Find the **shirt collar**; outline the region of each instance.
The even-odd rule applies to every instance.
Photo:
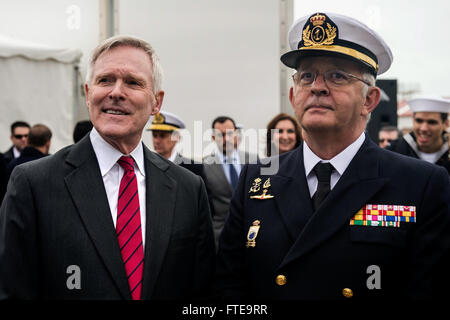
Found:
[[[13,145],[13,150],[14,158],[16,158],[20,156],[21,152],[14,146]]]
[[[174,162],[178,154],[176,150],[175,151],[175,147],[172,151],[172,153],[170,157],[168,159],[169,161]]]
[[[102,176],[106,175],[117,162],[123,154],[103,139],[94,127],[90,133],[90,139],[99,164]],[[135,162],[140,173],[145,176],[144,162],[142,141],[140,141],[134,150],[130,154],[133,158]]]
[[[222,164],[230,164],[230,163],[234,164],[238,164],[240,163],[240,159],[238,151],[235,149],[233,149],[233,153],[231,155],[227,156],[224,155],[219,149],[216,144],[216,153],[219,159]]]
[[[329,160],[324,160],[315,155],[309,147],[306,142],[303,145],[304,162],[305,172],[306,176],[308,176],[318,162],[329,162],[333,165],[334,169],[338,172],[341,177],[342,175],[362,145],[365,139],[364,131],[356,140],[345,149],[333,158]]]

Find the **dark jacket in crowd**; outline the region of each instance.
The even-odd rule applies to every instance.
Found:
[[[416,142],[416,138],[413,132],[411,132],[403,137],[394,141],[392,141],[391,145],[385,149],[396,152],[401,154],[419,159],[417,143]],[[447,146],[447,142],[444,138],[444,144],[441,150],[441,155],[435,164],[442,166],[447,169],[450,176],[450,165],[449,150]]]
[[[39,159],[45,156],[47,156],[46,155],[35,148],[30,146],[26,146],[23,150],[18,158],[11,160],[7,166],[7,176],[8,180],[14,168],[19,165],[30,161]]]

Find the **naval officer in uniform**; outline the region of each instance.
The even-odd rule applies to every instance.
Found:
[[[289,97],[296,116],[303,129],[304,142],[295,151],[279,156],[279,171],[273,175],[262,175],[262,165],[249,165],[243,168],[238,185],[230,206],[230,213],[219,242],[218,261],[215,284],[217,291],[223,299],[272,299],[293,300],[368,299],[381,298],[385,299],[428,298],[433,296],[433,281],[438,280],[435,271],[450,245],[449,178],[443,168],[381,149],[364,133],[369,116],[380,100],[380,89],[375,86],[375,78],[388,70],[393,60],[391,50],[379,35],[362,23],[352,18],[332,13],[315,13],[298,19],[289,30],[290,51],[281,56],[281,61],[295,71]]]
[[[152,131],[152,140],[155,151],[161,156],[189,170],[200,177],[205,180],[203,164],[199,161],[198,163],[191,159],[184,157],[176,150],[176,145],[181,141],[180,129],[185,129],[185,124],[180,117],[170,112],[161,111],[151,118],[151,125],[147,131]]]

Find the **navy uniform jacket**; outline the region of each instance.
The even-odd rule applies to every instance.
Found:
[[[419,157],[417,153],[418,147],[417,148],[416,138],[413,132],[412,132],[407,135],[403,137],[392,142],[386,149],[392,151],[408,156],[413,157],[419,159]],[[450,160],[449,151],[447,146],[447,142],[444,138],[444,145],[442,146],[441,153],[442,153],[438,160],[434,163],[441,166],[446,168],[450,175]],[[408,141],[404,138],[408,136],[409,134]]]
[[[353,298],[416,298],[431,297],[433,273],[450,246],[450,220],[449,203],[450,189],[448,175],[443,168],[380,149],[368,137],[320,208],[314,213],[305,175],[302,146],[280,157],[280,166],[277,174],[270,176],[261,176],[259,164],[246,166],[241,173],[239,184],[231,203],[230,214],[221,236],[215,285],[218,293],[222,299],[281,299],[285,300],[322,299],[345,299],[342,292],[345,287],[352,290]],[[400,227],[350,226],[350,220],[365,204],[379,204],[415,206],[417,223],[400,222]],[[258,235],[254,238],[255,247],[246,247],[250,228],[255,220],[260,220]],[[377,266],[381,289],[368,289],[367,282],[373,285],[375,272],[370,266]],[[266,188],[266,199],[251,199],[251,195],[263,195],[263,185],[270,177],[270,186]],[[260,189],[257,193],[250,191],[257,178],[261,178]]]

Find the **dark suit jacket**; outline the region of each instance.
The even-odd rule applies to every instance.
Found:
[[[179,154],[177,154],[176,159],[175,157],[174,163],[179,165],[187,169],[193,173],[199,176],[204,180],[204,168],[202,163],[196,163],[194,160],[190,159],[184,157]]]
[[[12,159],[13,161],[14,157],[13,147],[14,146],[10,147],[11,148],[2,155],[4,155],[4,159],[7,165]]]
[[[216,247],[218,246],[218,241],[228,215],[229,206],[233,193],[232,187],[225,175],[221,162],[217,155],[213,154],[204,158],[204,172],[206,188],[208,189],[208,193],[211,210],[214,232]],[[239,155],[243,165],[250,162],[248,160],[257,159],[256,156],[251,155],[248,153],[240,152]]]
[[[270,176],[260,176],[261,165],[247,165],[241,174],[239,185],[231,202],[230,214],[221,236],[218,257],[216,288],[224,299],[253,298],[292,300],[344,299],[343,288],[350,288],[353,292],[353,299],[368,298],[404,299],[410,297],[419,298],[431,296],[432,276],[441,259],[450,247],[450,189],[448,176],[443,168],[380,149],[368,137],[322,205],[314,213],[305,175],[302,147],[281,156],[278,174]],[[399,227],[351,226],[350,219],[366,204],[408,205],[416,207],[417,223],[402,222]],[[369,289],[367,283],[374,272],[369,267],[374,265],[380,267],[381,289]],[[246,247],[250,228],[256,219],[260,221],[260,228],[255,240],[255,247]],[[263,199],[250,199],[252,195],[262,195],[263,183],[270,177],[270,185],[266,194],[274,197]],[[262,180],[259,191],[255,193],[250,190],[259,176]],[[285,277],[285,284],[275,282],[278,275]]]
[[[19,157],[12,160],[8,163],[7,168],[8,175],[7,176],[8,180],[14,168],[19,165],[27,162],[39,159],[47,155],[45,154],[44,154],[38,150],[33,147],[29,146],[26,146],[22,151]]]
[[[130,291],[98,163],[88,135],[78,143],[63,149],[52,156],[17,166],[11,175],[10,186],[0,211],[0,298],[89,299],[131,299]],[[204,184],[199,177],[151,152],[144,145],[144,153],[146,177],[146,226],[142,299],[191,299],[206,294],[214,264],[215,253],[210,215]],[[81,271],[81,289],[69,289],[66,283],[69,276],[66,269],[72,265],[78,266]]]
[[[401,154],[419,159],[418,153],[414,149],[418,150],[416,142],[416,138],[413,132],[407,134],[411,137],[409,139],[414,148],[405,140],[405,136],[392,142],[390,146],[386,147],[387,150],[393,151]],[[435,164],[442,166],[447,169],[450,176],[450,163],[449,150],[446,151],[444,151]],[[448,143],[444,138],[444,143],[446,144]]]
[[[0,153],[0,205],[1,205],[3,198],[6,192],[7,183],[8,179],[8,176],[6,162],[5,162],[3,154]]]

